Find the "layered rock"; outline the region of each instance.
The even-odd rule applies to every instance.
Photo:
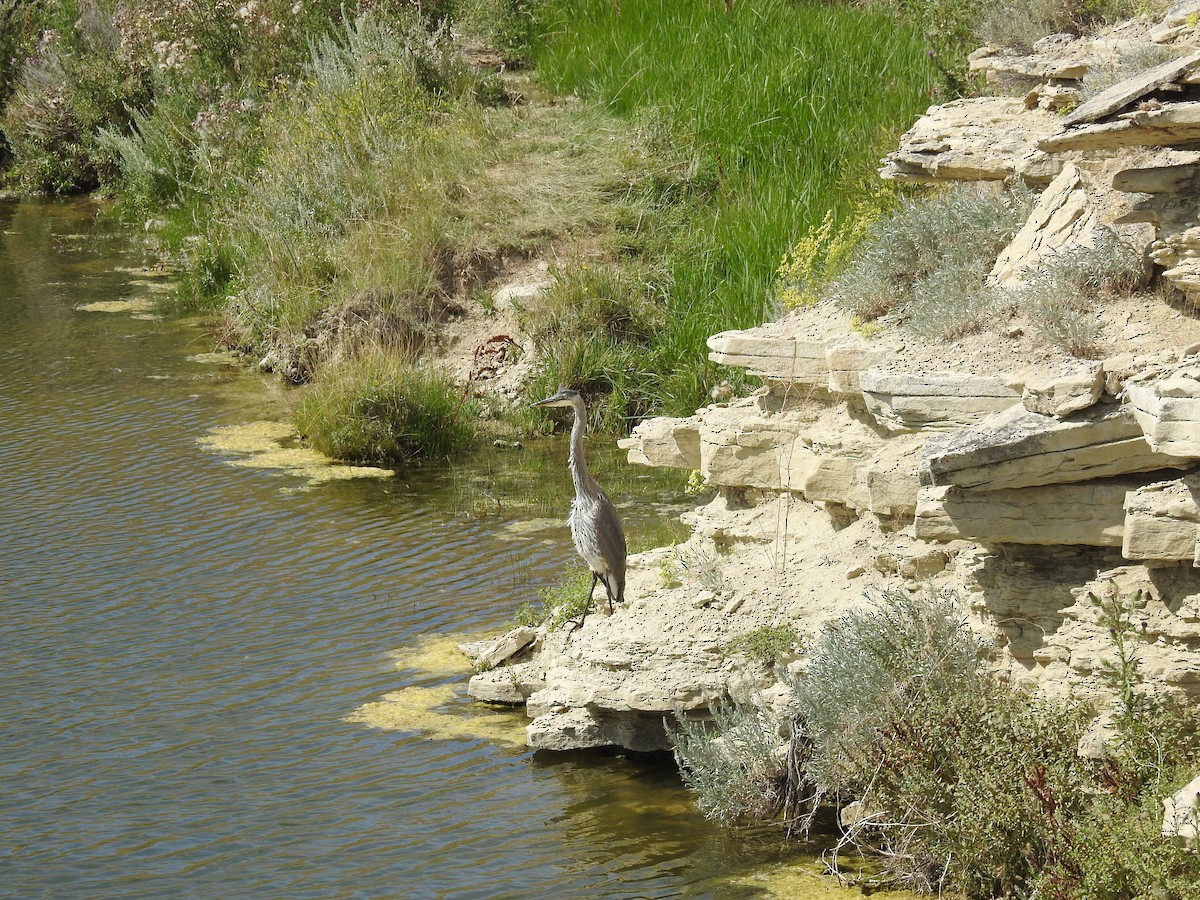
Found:
[[[1066,248],[1093,245],[1095,230],[1099,224],[1095,207],[1089,196],[1080,168],[1068,162],[1041,195],[1031,215],[1010,244],[999,256],[990,275],[993,282],[1004,287],[1021,286],[1029,269],[1035,268]]]
[[[1127,405],[1103,404],[1062,419],[1030,412],[1020,405],[977,426],[948,434],[931,437],[925,442],[920,472],[921,483],[928,486],[968,488],[986,492],[1079,482],[1184,465],[1175,457],[1153,451]]]
[[[1200,381],[1193,376],[1200,373],[1189,367],[1157,380],[1131,380],[1124,389],[1128,404],[1150,447],[1160,453],[1184,459],[1200,458]]]
[[[1126,476],[1075,483],[982,492],[953,487],[931,487],[920,490],[915,517],[915,535],[922,539],[940,541],[967,539],[987,544],[1008,544],[1121,546],[1124,532],[1126,494],[1143,486],[1146,480]]]
[[[860,376],[861,390],[866,406],[880,426],[892,431],[940,430],[953,429],[978,422],[995,412],[1009,408],[1021,399],[1023,384],[1001,377],[949,372],[898,372],[878,366],[869,369]]]
[[[1200,547],[1200,505],[1197,501],[1200,489],[1200,477],[1192,476],[1149,484],[1127,494],[1125,500],[1125,527],[1121,553],[1126,559],[1152,561],[1186,561],[1194,565],[1200,565]]]
[[[1021,98],[987,97],[959,100],[932,108],[900,139],[900,147],[886,157],[882,176],[892,180],[923,183],[938,181],[1004,181],[1043,161],[1037,154],[1039,142],[1059,132],[1061,125],[1052,113],[1037,108],[1029,109]],[[1042,179],[1051,174],[1042,167]]]

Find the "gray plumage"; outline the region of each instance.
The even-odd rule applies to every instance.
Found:
[[[587,416],[585,403],[578,392],[563,388],[551,397],[534,403],[534,407],[571,407],[575,413],[571,436],[568,466],[572,475],[576,495],[569,516],[569,523],[575,548],[593,574],[587,605],[576,626],[581,628],[590,605],[597,581],[604,583],[611,613],[614,603],[623,602],[624,596],[627,549],[623,528],[613,504],[588,470],[584,454],[584,440]]]

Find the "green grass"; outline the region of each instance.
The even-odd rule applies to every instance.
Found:
[[[736,653],[744,655],[760,666],[765,668],[774,664],[787,654],[795,653],[803,647],[803,640],[789,622],[776,625],[767,625],[738,636],[725,644],[723,649],[728,653]]]
[[[553,362],[561,369],[604,386],[624,398],[615,415],[640,415],[648,411],[691,412],[721,375],[706,359],[705,339],[716,331],[759,324],[771,313],[771,283],[780,260],[798,237],[832,210],[838,218],[849,212],[853,188],[870,176],[881,149],[925,107],[934,78],[919,35],[882,14],[840,7],[767,0],[740,2],[729,11],[720,3],[683,3],[660,0],[622,5],[619,16],[610,2],[569,3],[553,0],[540,9],[546,39],[536,57],[539,79],[554,91],[595,101],[636,124],[651,122],[658,141],[678,163],[672,201],[682,207],[659,258],[638,261],[661,328],[632,371],[622,353],[637,342],[617,340],[605,353],[613,364]],[[579,349],[566,342],[562,356],[579,355]]]
[[[873,175],[876,157],[924,107],[933,78],[920,36],[880,13],[782,0],[745,0],[735,5],[652,2],[626,5],[618,15],[607,0],[575,4],[552,0],[533,6],[502,0],[421,4],[424,20],[400,2],[337,8],[328,0],[296,12],[281,0],[258,5],[273,25],[259,33],[229,29],[225,7],[176,10],[171,0],[157,0],[124,12],[102,3],[100,33],[130,41],[146,95],[107,112],[73,118],[133,221],[167,220],[152,236],[184,261],[185,302],[221,308],[221,341],[297,383],[320,379],[322,367],[373,342],[417,353],[442,322],[508,264],[534,255],[553,259],[558,283],[543,304],[518,312],[544,353],[545,366],[529,393],[545,393],[563,383],[586,390],[598,428],[621,432],[646,414],[693,411],[726,374],[706,359],[705,340],[716,331],[759,324],[773,312],[772,284],[779,259],[811,225],[849,211],[848,191]],[[507,79],[471,68],[432,23],[466,9],[475,28],[499,41],[506,59],[536,64],[536,82]],[[10,104],[10,133],[35,134],[51,94],[42,92],[25,107]],[[69,141],[30,149],[23,160],[57,159],[73,172]],[[157,65],[163,39],[196,46],[166,70]],[[102,80],[71,109],[95,106],[91,98],[135,96]]]
[[[586,568],[578,567],[571,570],[560,583],[541,589],[541,607],[526,603],[516,611],[510,624],[515,627],[523,626],[538,627],[545,623],[550,631],[558,630],[570,620],[576,620],[588,610],[589,590],[593,585],[592,573]],[[597,594],[598,599],[603,594]]]
[[[400,464],[420,458],[433,459],[448,457],[475,445],[477,413],[473,403],[464,400],[462,390],[441,375],[402,360],[394,354],[376,348],[328,369],[322,381],[307,393],[294,414],[298,431],[313,447],[333,458],[352,462]]]

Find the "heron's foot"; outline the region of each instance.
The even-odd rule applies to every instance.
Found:
[[[568,643],[576,630],[582,628],[584,619],[581,617],[578,619],[569,619],[564,622],[562,627],[566,632],[566,640]],[[567,626],[571,626],[568,630]]]

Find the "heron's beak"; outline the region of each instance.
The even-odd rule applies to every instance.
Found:
[[[570,405],[569,401],[564,397],[561,391],[554,395],[531,404],[532,408]]]

